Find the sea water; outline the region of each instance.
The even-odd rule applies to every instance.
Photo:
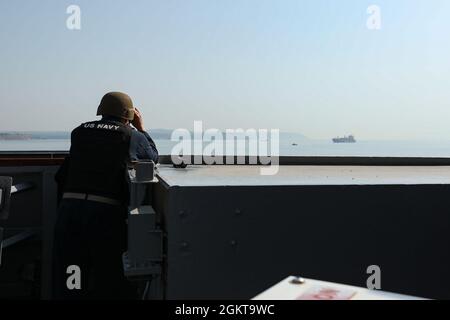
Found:
[[[283,156],[369,156],[392,157],[450,157],[450,141],[372,141],[359,141],[355,143],[347,143],[337,144],[327,140],[318,140],[307,139],[300,141],[281,140],[279,144],[279,153]],[[12,141],[0,140],[0,151],[68,151],[70,147],[70,140],[58,139],[32,139],[30,140],[16,140]],[[177,143],[169,140],[155,140],[158,150],[161,155],[170,154],[172,149]]]

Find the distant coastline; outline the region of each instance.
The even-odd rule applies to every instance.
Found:
[[[34,140],[66,140],[70,138],[70,132],[0,132],[0,141],[11,141]]]
[[[31,140],[32,138],[32,136],[28,134],[14,133],[0,133],[0,140]]]
[[[5,131],[0,133],[0,141],[11,141],[34,140],[70,140],[71,132],[55,131],[47,131],[49,132],[41,131],[35,131],[31,132],[25,131]],[[171,136],[172,130],[168,129],[156,129],[154,130],[150,130],[149,132],[154,139],[166,139],[170,140]]]
[[[11,141],[34,140],[70,140],[71,132],[57,131],[4,131],[0,133],[0,141]],[[147,131],[153,139],[160,140],[170,140],[174,129],[151,129]],[[309,139],[300,133],[280,132],[280,139],[285,140],[292,141],[292,143],[297,143],[304,140]],[[222,134],[225,138],[225,132],[221,131]],[[189,131],[192,137],[194,132]]]

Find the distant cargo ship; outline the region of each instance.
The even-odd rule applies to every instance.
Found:
[[[356,141],[353,135],[348,135],[350,136],[340,137],[334,138],[332,139],[334,143],[355,143]]]

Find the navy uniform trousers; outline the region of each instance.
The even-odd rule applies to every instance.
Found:
[[[134,299],[136,291],[123,274],[122,253],[126,251],[127,241],[127,229],[125,219],[127,211],[127,207],[105,204],[88,200],[68,199],[62,199],[58,211],[58,215],[55,228],[54,243],[54,258],[53,271],[55,276],[53,289],[54,299]],[[70,290],[67,286],[67,280],[73,273],[67,273],[67,268],[72,265],[79,266],[81,273],[81,289],[74,289]]]

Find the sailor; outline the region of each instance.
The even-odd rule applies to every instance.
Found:
[[[124,277],[122,263],[122,255],[126,250],[126,220],[129,191],[127,176],[127,168],[132,160],[149,160],[158,161],[158,153],[154,142],[145,130],[142,115],[133,105],[131,98],[126,94],[118,92],[110,92],[103,97],[96,113],[102,116],[101,120],[84,123],[72,131],[70,154],[56,175],[61,197],[59,205],[54,237],[54,287],[54,298],[59,299],[111,299],[134,298],[134,289]]]

